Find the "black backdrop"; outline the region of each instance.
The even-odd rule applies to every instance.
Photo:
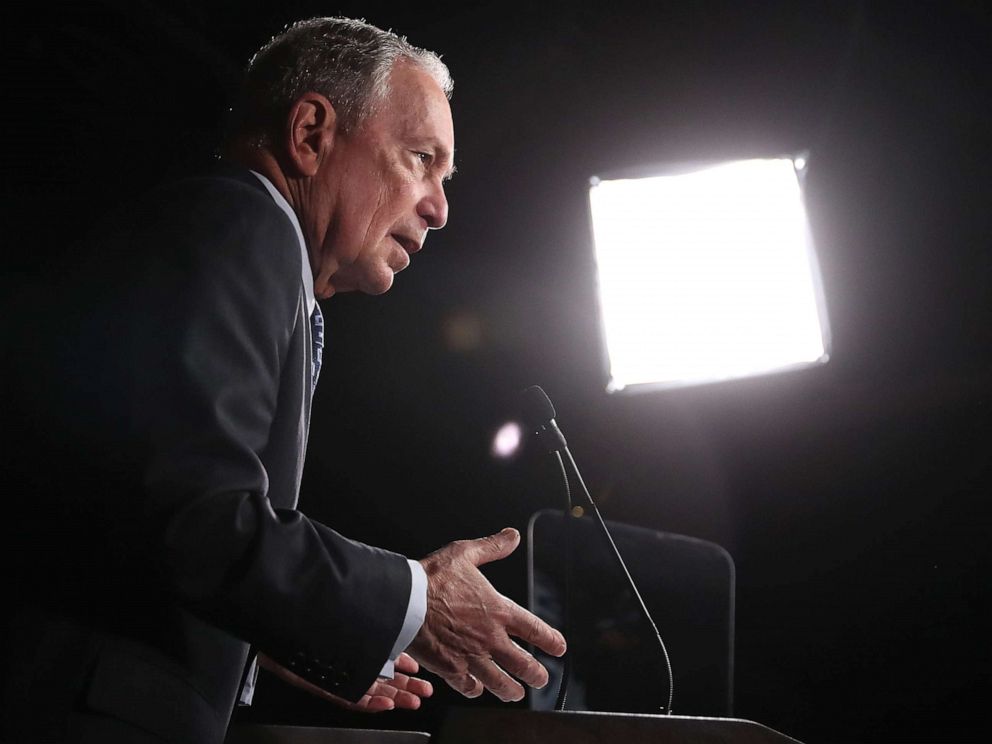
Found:
[[[534,446],[509,463],[488,455],[492,433],[512,412],[518,389],[538,382],[550,393],[590,487],[608,518],[715,540],[731,550],[738,567],[736,712],[811,742],[936,740],[946,731],[975,735],[990,728],[982,716],[990,689],[989,495],[990,192],[988,181],[992,25],[978,2],[904,3],[857,2],[533,3],[418,4],[395,9],[385,3],[105,0],[39,6],[3,20],[3,164],[4,283],[58,274],[75,242],[107,206],[209,154],[240,67],[254,49],[290,20],[324,13],[364,17],[443,53],[457,82],[453,104],[459,173],[449,187],[451,218],[385,298],[342,296],[325,303],[329,360],[318,392],[302,504],[307,512],[352,536],[419,556],[450,540],[525,524],[531,512],[558,502],[554,473]],[[617,398],[603,393],[585,189],[589,175],[621,167],[702,157],[734,157],[810,148],[808,198],[835,340],[833,358],[824,368],[695,389]],[[356,720],[263,680],[258,703],[243,719],[433,729],[449,705],[497,705],[492,697],[469,703],[443,691],[422,712]],[[501,590],[524,600],[522,554],[488,571]]]

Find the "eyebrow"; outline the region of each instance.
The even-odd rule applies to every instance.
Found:
[[[442,180],[450,180],[458,170],[454,163],[453,154],[448,152],[447,149],[440,145],[435,145],[435,149],[436,157],[443,162],[448,162],[448,167],[442,176]]]
[[[423,138],[412,137],[409,142],[409,146],[421,149],[425,149],[429,148],[433,155],[435,162],[445,162],[447,166],[442,176],[442,180],[446,181],[451,179],[458,170],[454,163],[454,153],[448,151],[447,147],[437,138],[433,136]]]

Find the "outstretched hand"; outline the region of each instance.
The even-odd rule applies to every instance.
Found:
[[[516,530],[509,528],[489,537],[451,543],[421,560],[428,579],[426,618],[418,634],[408,650],[425,668],[437,674],[453,688],[468,697],[478,697],[486,688],[503,701],[521,700],[525,691],[520,682],[539,689],[548,683],[548,672],[536,659],[513,641],[512,636],[532,645],[553,656],[562,656],[566,649],[565,639],[560,633],[523,608],[497,592],[479,570],[477,566],[507,557],[519,546],[520,536]]]
[[[266,656],[259,654],[258,661],[260,666],[275,674],[286,682],[348,710],[363,712],[374,713],[397,709],[415,710],[420,707],[422,699],[429,697],[434,693],[430,682],[409,675],[419,672],[419,664],[407,653],[402,653],[395,661],[393,679],[378,678],[362,697],[354,703],[330,693],[300,677]]]

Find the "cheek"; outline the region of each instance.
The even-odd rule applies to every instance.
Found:
[[[364,238],[362,242],[366,246],[378,244],[389,232],[395,219],[395,216],[391,207],[393,200],[392,192],[383,187],[367,203],[364,218]]]
[[[384,214],[388,214],[391,220],[403,219],[415,213],[415,206],[417,197],[418,183],[412,174],[407,173],[396,175],[385,184],[382,193],[381,206]]]
[[[361,252],[378,252],[384,242],[392,244],[388,236],[399,226],[409,227],[407,220],[410,214],[415,217],[415,194],[416,184],[411,174],[405,173],[399,168],[392,167],[364,179],[364,187],[357,185],[351,193],[352,197],[348,216],[351,226],[348,231],[354,243],[351,250]]]

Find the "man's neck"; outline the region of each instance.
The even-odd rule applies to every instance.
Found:
[[[300,205],[299,196],[291,186],[276,157],[267,149],[242,143],[238,143],[228,148],[224,154],[225,158],[231,161],[264,175],[287,201],[299,217]]]
[[[308,251],[309,264],[317,283],[315,290],[319,296],[325,299],[333,293],[328,277],[334,274],[337,268],[336,262],[330,259],[314,258],[312,244],[321,245],[322,237],[314,234],[313,216],[308,207],[315,202],[309,190],[319,187],[317,179],[304,177],[287,177],[287,172],[277,155],[267,148],[241,141],[233,143],[225,149],[224,156],[231,161],[248,168],[264,176],[285,199],[297,217]]]

